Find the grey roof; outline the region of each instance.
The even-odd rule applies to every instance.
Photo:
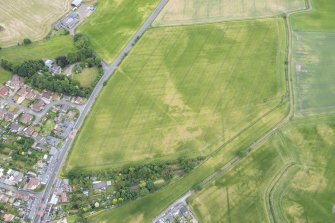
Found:
[[[82,0],[76,0],[72,1],[71,5],[77,7],[82,3]]]
[[[53,156],[57,155],[58,151],[55,147],[51,147],[50,152],[49,150],[49,154]]]

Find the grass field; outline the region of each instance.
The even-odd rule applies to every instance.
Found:
[[[175,183],[171,184],[157,192],[148,196],[126,204],[118,208],[106,211],[98,215],[93,216],[88,219],[90,223],[103,223],[118,222],[130,223],[149,222],[161,212],[169,205],[184,194],[194,186],[203,180],[225,164],[236,155],[237,151],[243,150],[263,134],[285,117],[287,113],[287,108],[286,104],[268,115],[262,118],[255,124],[238,135],[238,138],[230,143],[220,146],[216,153],[188,175]]]
[[[5,70],[0,67],[0,85],[4,83],[5,82],[10,79],[11,75],[11,73]]]
[[[79,81],[81,86],[84,87],[91,87],[93,82],[94,82],[99,74],[99,70],[95,67],[91,67],[93,68],[85,68],[81,73],[77,74],[73,74],[73,77],[74,79]]]
[[[27,46],[15,46],[7,48],[0,50],[0,59],[5,59],[10,61],[14,63],[19,63],[31,59],[54,58],[61,55],[65,55],[69,52],[75,49],[71,36],[58,36],[45,40],[39,41]]]
[[[313,12],[305,13],[305,12],[292,16],[292,19],[293,29],[297,31],[324,31],[328,32],[335,31],[335,12],[334,14],[335,8],[335,1],[331,0],[311,0],[313,8]]]
[[[302,32],[294,34],[294,55],[295,77],[295,87],[297,102],[296,111],[297,109],[298,114],[306,115],[310,115],[323,113],[334,112],[335,104],[335,100],[333,96],[335,95],[335,85],[334,87],[335,77],[334,72],[335,66],[334,62],[335,58],[334,51],[335,53],[335,34],[328,33],[306,32]]]
[[[54,1],[46,0],[31,0],[27,1],[21,0],[0,0],[0,46],[5,47],[15,45],[20,42],[25,38],[29,38],[32,40],[39,40],[46,36],[50,32],[53,23],[57,21],[60,17],[70,10],[70,0],[52,0]]]
[[[335,201],[333,195],[335,191],[334,182],[335,167],[332,163],[335,156],[334,143],[335,119],[331,118],[324,119],[314,119],[300,120],[292,123],[281,132],[274,136],[263,146],[239,165],[223,175],[190,198],[190,204],[201,222],[269,222],[268,217],[270,208],[267,204],[270,195],[272,198],[276,222],[334,222],[335,216],[332,212],[332,208]],[[279,180],[272,194],[268,192],[278,174],[282,172],[286,171]],[[296,163],[289,168],[285,168],[291,161]]]
[[[164,26],[179,25],[199,23],[209,23],[230,20],[234,20],[276,15],[288,11],[305,8],[305,0],[233,0],[181,0],[171,0],[157,18],[154,23],[154,26]]]
[[[111,63],[132,36],[139,28],[144,21],[151,13],[158,3],[158,0],[140,0],[136,1],[130,0],[99,0],[98,3],[97,10],[84,24],[79,27],[78,32],[86,34],[90,39],[95,49],[98,53],[107,63]]]
[[[286,45],[284,24],[281,19],[239,22],[196,26],[152,29],[146,33],[115,75],[111,78],[99,97],[80,132],[72,149],[65,170],[73,168],[99,169],[155,159],[174,159],[181,156],[195,156],[208,154],[264,114],[280,104],[285,94],[284,67]]]

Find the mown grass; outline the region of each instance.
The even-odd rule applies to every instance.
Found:
[[[284,26],[282,19],[272,19],[268,20],[239,22],[198,26],[152,29],[142,37],[138,44],[103,90],[79,133],[65,167],[67,171],[73,168],[80,168],[94,170],[120,166],[138,162],[177,158],[181,156],[196,156],[209,154],[266,113],[280,104],[286,92],[284,67],[286,43]]]
[[[335,34],[330,33],[308,32],[300,32],[294,34],[294,42],[293,46],[294,54],[293,60],[295,68],[294,70],[295,76],[295,88],[297,114],[302,115],[309,115],[322,114],[332,112],[334,112],[335,102],[333,97],[335,94],[335,89],[334,85],[335,77],[334,73],[335,65],[333,62],[335,59]]]
[[[331,0],[311,0],[312,5],[313,7],[313,11],[308,13],[303,12],[295,15],[291,17],[292,24],[294,31],[321,31],[330,32],[335,31],[335,12],[334,14],[335,8],[335,1]]]
[[[155,21],[153,26],[161,26],[180,25],[200,23],[208,23],[231,20],[237,20],[249,18],[258,18],[260,17],[277,15],[281,13],[301,9],[305,7],[305,0],[251,0],[247,1],[241,0],[207,0],[203,1],[195,0],[170,0],[167,5],[163,10]]]
[[[0,59],[5,59],[14,63],[20,63],[26,60],[51,58],[52,59],[56,57],[61,55],[65,55],[69,52],[73,51],[76,47],[73,45],[72,36],[57,36],[49,39],[44,40],[32,43],[31,45],[23,46],[24,45],[19,46],[15,46],[7,48],[0,50]]]
[[[295,121],[274,136],[264,145],[253,154],[240,164],[211,183],[191,198],[190,203],[198,218],[203,222],[267,222],[269,210],[266,204],[269,195],[265,193],[278,172],[286,165],[292,161],[296,163],[280,180],[274,191],[273,203],[277,222],[327,222],[333,222],[335,218],[332,209],[334,202],[332,195],[335,191],[334,179],[335,168],[332,164],[335,154],[334,150],[335,136],[335,118],[307,119]]]
[[[83,33],[89,37],[93,46],[98,53],[107,63],[111,63],[132,36],[140,27],[145,20],[152,12],[158,3],[158,0],[140,0],[136,1],[130,0],[99,0],[98,3],[96,12],[82,25],[78,29],[78,33]]]
[[[82,87],[91,87],[94,82],[99,74],[99,70],[95,67],[91,67],[93,68],[84,68],[81,73],[75,74],[73,74],[73,78],[79,82]]]

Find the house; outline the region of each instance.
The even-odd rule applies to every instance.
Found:
[[[20,122],[26,125],[27,124],[28,124],[33,120],[34,116],[30,114],[26,113],[25,113],[21,116],[20,121]]]
[[[25,97],[27,100],[32,100],[36,98],[36,93],[32,90],[34,89],[29,88],[28,87],[26,91],[27,93]]]
[[[52,136],[47,136],[46,138],[46,142],[50,145],[55,147],[59,144],[61,140]]]
[[[81,5],[82,1],[83,0],[73,0],[71,4],[72,7],[79,7]]]
[[[34,103],[32,107],[33,110],[38,112],[44,109],[45,103],[43,100],[39,99],[37,103],[36,101],[35,105]]]
[[[55,74],[60,74],[62,70],[60,66],[59,66],[52,60],[49,59],[45,61],[45,65],[48,69],[50,73]]]
[[[41,99],[47,104],[49,104],[50,103],[52,99],[53,93],[48,91],[44,91],[46,92],[43,92]]]
[[[15,216],[11,214],[5,214],[3,218],[4,220],[4,222],[9,222],[14,220]]]
[[[61,203],[67,203],[68,202],[68,198],[66,192],[62,192],[60,196],[61,198]]]
[[[15,120],[18,115],[17,113],[13,112],[9,112],[4,115],[4,120],[8,122],[11,122]]]
[[[7,81],[7,84],[6,85],[11,88],[13,89],[17,89],[22,86],[23,86],[24,83],[22,78],[17,75],[13,75],[11,79],[12,80]]]
[[[10,126],[10,131],[14,133],[16,133],[20,131],[21,130],[21,126],[15,123],[12,123]]]
[[[35,190],[40,185],[40,181],[37,179],[39,178],[33,177],[31,178],[30,178],[28,182],[25,186],[24,188],[28,190]]]
[[[21,87],[17,92],[17,93],[19,96],[23,96],[26,95],[27,91],[26,93],[26,87]]]
[[[5,98],[6,98],[10,95],[11,91],[11,90],[7,85],[6,87],[5,85],[1,87],[0,90],[0,97]]]
[[[34,134],[35,130],[33,126],[30,126],[28,127],[23,130],[23,133],[27,136],[32,136]]]

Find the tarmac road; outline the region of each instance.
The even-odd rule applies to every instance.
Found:
[[[102,77],[97,84],[92,93],[85,106],[82,110],[80,115],[76,122],[74,129],[80,129],[86,117],[90,111],[99,94],[102,89],[105,82],[111,77],[127,54],[129,53],[134,46],[138,40],[150,26],[164,7],[167,4],[168,0],[161,0],[160,2],[152,13],[146,20],[139,29],[122,50],[113,63],[108,65],[103,63],[104,73]],[[52,188],[54,184],[63,162],[65,160],[73,142],[73,139],[67,138],[58,156],[58,159],[54,170],[51,175],[44,191],[37,199],[39,199],[41,204],[47,204],[49,198],[51,194]],[[37,210],[35,210],[35,216],[33,220],[34,223],[38,223],[42,221],[41,217],[36,215]]]

